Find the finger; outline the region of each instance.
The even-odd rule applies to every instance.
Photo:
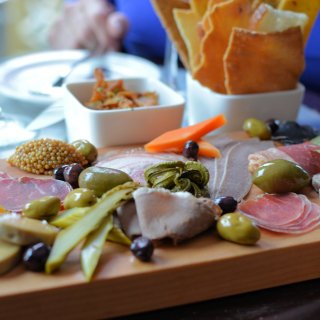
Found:
[[[98,41],[94,32],[92,29],[82,5],[79,3],[74,6],[68,13],[68,18],[70,29],[77,44],[77,48],[83,48],[91,50],[95,49]]]
[[[107,26],[108,34],[111,38],[116,39],[122,40],[125,35],[127,32],[129,27],[129,23],[127,19],[123,14],[118,12],[113,12],[115,13],[110,14],[108,19],[107,22]]]
[[[95,35],[97,42],[97,46],[96,50],[104,51],[108,48],[109,44],[108,33],[106,29],[106,22],[109,16],[113,11],[113,7],[103,0],[94,0],[92,1],[86,1],[83,7],[89,24],[92,31]]]
[[[62,14],[53,24],[50,29],[49,33],[49,37],[48,39],[51,46],[55,49],[74,49],[79,47],[79,44],[72,30],[70,21],[71,21],[70,17],[70,13],[73,9],[71,8],[74,6],[67,5],[64,9]]]

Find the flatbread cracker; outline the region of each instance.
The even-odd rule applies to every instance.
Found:
[[[201,39],[198,30],[198,24],[202,18],[196,12],[192,10],[180,9],[173,9],[174,15],[175,20],[179,31],[186,45],[188,51],[189,65],[191,72],[197,67],[200,61],[200,41]]]
[[[320,9],[320,0],[280,0],[278,5],[278,9],[284,10],[288,10],[296,12],[303,13],[307,14],[307,15],[309,19],[307,25],[305,26],[303,36],[304,34],[304,42],[306,43],[308,39],[309,35],[311,31]]]
[[[211,16],[213,10],[215,5],[228,1],[229,0],[209,0],[208,3],[206,12],[203,17],[202,22],[202,27],[205,33],[210,31],[213,27],[211,24],[210,16]]]
[[[228,46],[230,35],[234,27],[247,27],[248,25],[251,12],[251,0],[230,0],[214,5],[211,13],[209,17],[210,21],[211,29],[202,39],[201,48],[202,55],[200,65],[193,73],[193,77],[203,85],[216,92],[222,93],[226,93],[223,60],[224,53]]]
[[[303,40],[302,32],[300,27],[295,27],[281,32],[269,33],[260,33],[248,30],[238,28],[234,28],[231,35],[229,45],[224,57],[224,67],[226,78],[226,88],[228,94],[244,94],[290,90],[296,88],[299,78],[304,69],[304,63]]]
[[[208,1],[209,0],[190,0],[190,4],[192,11],[196,13],[198,16],[203,17],[207,9]]]
[[[190,9],[190,6],[188,2],[181,0],[169,0],[171,1],[163,0],[151,0],[153,6],[163,25],[166,30],[169,37],[175,46],[179,54],[181,60],[185,68],[189,69],[188,54],[187,48],[182,37],[181,36],[179,31],[176,25],[173,14],[173,9],[175,8],[186,9]]]

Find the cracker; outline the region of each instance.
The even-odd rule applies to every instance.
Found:
[[[200,18],[204,15],[207,9],[208,4],[208,0],[190,0],[190,2],[191,10],[197,14]]]
[[[190,10],[182,9],[174,9],[174,18],[180,33],[186,45],[188,51],[189,65],[191,69],[191,72],[197,67],[200,61],[200,41],[204,34],[200,22],[207,9],[208,1],[206,0],[190,0]]]
[[[316,19],[320,9],[320,1],[318,0],[280,0],[279,2],[278,9],[284,10],[288,10],[296,12],[305,13],[309,18],[309,20],[306,26],[305,25],[303,36],[304,34],[304,42],[306,43],[308,38]]]
[[[186,9],[190,9],[190,6],[188,2],[181,0],[169,0],[171,1],[163,0],[151,0],[154,9],[159,17],[161,22],[167,33],[170,39],[175,46],[179,54],[181,60],[183,64],[187,69],[189,68],[188,57],[188,53],[186,45],[183,40],[177,27],[174,19],[173,10],[175,8]]]
[[[188,51],[189,65],[191,72],[194,70],[199,63],[200,59],[200,41],[201,39],[198,30],[198,24],[201,18],[196,12],[192,10],[178,9],[173,9],[174,17],[179,31],[186,45]]]
[[[224,57],[224,66],[226,78],[226,88],[228,94],[244,94],[290,90],[296,88],[300,76],[304,68],[303,40],[301,27],[294,27],[281,32],[269,33],[260,33],[248,30],[237,28],[233,30],[228,47]]]
[[[247,27],[248,25],[251,12],[251,0],[230,0],[214,5],[208,18],[210,21],[211,28],[205,35],[201,42],[201,53],[202,51],[201,61],[198,68],[193,72],[193,77],[203,85],[214,91],[221,93],[226,93],[223,60],[224,53],[228,46],[230,34],[231,34],[233,27]]]

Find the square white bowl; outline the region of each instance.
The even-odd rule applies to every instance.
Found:
[[[161,82],[155,79],[143,78],[122,78],[126,89],[138,92],[153,91],[158,94],[159,101],[159,105],[155,106],[141,107],[129,109],[97,110],[88,109],[84,104],[89,101],[92,93],[95,80],[85,82],[69,83],[66,86],[66,96],[64,109],[67,128],[68,141],[73,141],[79,139],[87,139],[98,148],[119,145],[142,144],[153,139],[166,131],[175,129],[181,126],[185,102],[183,97]]]
[[[227,119],[228,123],[213,133],[229,132],[242,130],[243,123],[245,119],[253,117],[264,121],[272,118],[282,120],[296,120],[302,101],[304,95],[305,89],[302,84],[298,84],[296,89],[292,90],[267,93],[235,95],[228,95],[216,93],[207,88],[202,86],[197,80],[194,80],[188,73],[187,78],[187,105],[188,119],[190,124],[194,124],[221,113],[223,113]]]

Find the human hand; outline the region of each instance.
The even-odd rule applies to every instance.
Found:
[[[104,0],[80,0],[73,4],[66,4],[61,15],[51,28],[49,36],[49,42],[52,47],[56,49],[86,49],[100,53],[111,50],[118,51],[121,47],[122,40],[128,29],[128,22],[125,16],[119,12],[115,12],[113,7]]]

